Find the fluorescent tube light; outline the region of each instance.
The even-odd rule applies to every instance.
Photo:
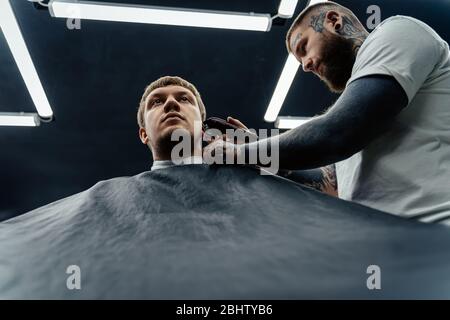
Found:
[[[327,2],[327,0],[310,0],[308,4],[308,6],[309,6],[322,2]]]
[[[268,122],[272,122],[276,121],[278,115],[281,109],[283,103],[286,97],[300,64],[297,60],[293,54],[289,54],[279,79],[272,97],[265,115],[264,120]]]
[[[281,0],[278,10],[278,16],[282,18],[287,19],[292,17],[295,11],[296,6],[298,2],[298,0]]]
[[[181,8],[177,8],[135,5],[101,2],[95,2],[67,0],[51,0],[49,4],[49,9],[51,16],[63,18],[74,18],[92,20],[124,22],[185,26],[196,27],[216,28],[261,31],[269,31],[271,27],[271,18],[269,14],[242,13],[219,11],[197,10]]]
[[[275,127],[281,129],[292,129],[302,125],[310,121],[313,118],[305,117],[278,117],[278,118],[275,124]]]
[[[52,118],[53,114],[52,110],[50,106],[43,88],[27,48],[18,24],[9,1],[7,0],[0,0],[0,27],[5,37],[16,63],[26,85],[39,115],[44,118]]]
[[[279,79],[273,95],[268,107],[265,115],[264,120],[268,122],[275,122],[280,111],[288,92],[291,85],[294,79],[300,64],[292,54],[289,54],[288,59],[287,59],[281,75]],[[321,2],[328,2],[325,0],[309,0],[308,6]]]
[[[0,126],[39,126],[40,123],[38,114],[32,113],[0,113]]]

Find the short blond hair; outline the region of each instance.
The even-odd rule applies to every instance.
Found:
[[[349,9],[337,3],[330,1],[325,2],[320,2],[310,6],[306,7],[296,18],[289,29],[286,36],[286,45],[288,53],[291,53],[290,41],[292,34],[296,28],[302,24],[303,20],[309,16],[313,13],[320,12],[325,12],[329,10],[334,10],[340,13],[345,14],[351,19],[353,23],[357,24],[362,25],[361,23],[354,13]]]
[[[137,121],[140,128],[145,128],[144,114],[146,105],[145,104],[146,99],[153,90],[160,88],[174,85],[183,87],[191,91],[194,95],[196,99],[200,112],[202,121],[206,120],[206,110],[202,100],[200,94],[194,85],[178,76],[164,76],[151,83],[147,86],[141,99],[139,105],[137,115]]]

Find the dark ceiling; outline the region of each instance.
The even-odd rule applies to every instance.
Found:
[[[273,128],[272,124],[264,123],[263,117],[287,55],[284,42],[285,34],[292,20],[283,25],[274,25],[269,33],[92,21],[81,21],[81,30],[68,30],[64,19],[51,18],[47,10],[38,10],[27,0],[12,0],[13,7],[29,50],[56,117],[56,121],[36,128],[14,127],[0,127],[0,191],[0,221],[86,189],[101,180],[119,176],[134,175],[150,169],[151,161],[150,151],[139,142],[135,117],[137,105],[144,88],[148,83],[163,75],[178,75],[194,83],[202,94],[209,115],[221,117],[231,115],[240,119],[251,128]],[[363,22],[368,19],[367,6],[375,4],[381,7],[382,20],[396,14],[410,15],[425,21],[438,31],[445,40],[450,40],[450,0],[337,0],[353,10]],[[324,85],[310,74],[299,72],[280,115],[311,116],[326,109],[337,97],[327,91]],[[36,111],[4,38],[0,32],[0,112]],[[156,0],[109,0],[117,2],[245,12],[276,13],[279,0],[260,1]],[[307,1],[303,0],[298,3],[296,14],[303,9]]]

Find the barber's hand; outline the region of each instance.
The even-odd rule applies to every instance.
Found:
[[[240,121],[229,116],[227,118],[227,122],[235,126],[244,131],[246,131],[246,134],[253,138],[255,140],[259,139],[258,138],[258,137],[254,131],[248,129],[248,127],[246,126]],[[242,144],[246,143],[245,140],[246,139],[234,139],[234,141],[232,141],[231,137],[224,136],[224,140],[227,140],[236,144]]]
[[[233,163],[235,163],[238,156],[238,149],[236,145],[226,140],[222,140],[221,138],[216,139],[203,149],[203,157],[204,161],[208,164],[227,164],[227,156],[229,159],[233,159]]]
[[[246,126],[240,121],[229,116],[227,118],[227,122],[239,128],[239,129],[248,130],[247,126]],[[229,137],[225,134],[223,134],[221,138],[225,141],[232,142],[230,137]],[[208,140],[208,144],[212,144],[215,141],[220,138],[220,136],[217,136],[213,137],[209,142]],[[245,143],[244,141],[240,142],[238,141],[236,141],[234,142],[240,144]]]
[[[240,121],[229,116],[227,118],[227,122],[238,127],[243,129],[248,130],[248,128]]]

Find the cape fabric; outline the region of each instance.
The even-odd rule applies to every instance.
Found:
[[[142,173],[133,177],[122,177],[100,182],[88,190],[45,206],[0,224],[0,298],[89,299],[280,299],[323,298],[450,298],[450,231],[446,226],[422,224],[331,197],[276,176],[261,176],[258,171],[243,167],[209,167],[205,165],[189,165]],[[70,265],[79,266],[81,290],[68,290],[67,283],[72,274],[65,273]],[[381,290],[368,290],[371,274],[371,265],[380,267]]]

